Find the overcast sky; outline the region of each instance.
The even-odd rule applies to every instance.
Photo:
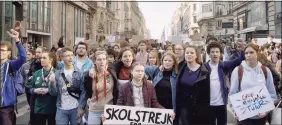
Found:
[[[176,10],[180,5],[180,2],[138,2],[140,8],[144,16],[146,23],[147,28],[150,30],[152,39],[160,39],[161,34],[163,29],[171,20],[173,15]]]

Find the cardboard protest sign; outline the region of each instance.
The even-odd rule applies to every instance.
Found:
[[[107,125],[110,124],[119,125],[117,124],[124,125],[139,125],[158,124],[162,124],[171,125],[173,124],[173,120],[171,117],[172,112],[173,114],[173,110],[167,109],[148,108],[138,107],[121,106],[113,105],[106,105],[104,109],[104,115],[106,120],[102,123]]]
[[[274,104],[266,87],[264,84],[262,84],[249,89],[245,90],[236,94],[229,96],[229,98],[231,102],[233,108],[238,117],[239,121],[246,120],[244,119],[250,118],[259,114],[260,113],[264,113],[272,110],[275,108]]]
[[[182,38],[179,36],[171,36],[170,35],[169,40],[172,44],[182,44]]]
[[[115,41],[115,36],[106,36],[106,38],[109,44],[110,43],[114,43]]]

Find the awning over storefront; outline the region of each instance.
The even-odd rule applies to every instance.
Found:
[[[258,27],[251,27],[249,28],[248,28],[238,31],[238,34],[242,34],[250,32],[256,31],[256,28]]]

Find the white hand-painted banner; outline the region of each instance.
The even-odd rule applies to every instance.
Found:
[[[167,109],[148,108],[138,107],[121,106],[113,105],[106,105],[104,109],[104,115],[106,120],[102,123],[106,125],[110,124],[119,125],[142,125],[155,124],[159,124],[172,125],[173,123],[173,119],[171,118],[171,114],[173,114],[173,110]]]
[[[262,84],[249,89],[245,90],[236,94],[229,96],[232,106],[237,116],[239,121],[246,120],[244,119],[250,118],[259,114],[260,113],[265,113],[274,109],[275,108],[274,104],[266,87],[264,84]]]

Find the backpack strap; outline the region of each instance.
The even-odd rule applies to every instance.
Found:
[[[72,93],[70,89],[71,85],[69,81],[68,81],[64,73],[62,71],[61,75],[65,83],[67,88],[68,94],[78,100],[79,100],[79,96],[76,96],[74,93],[73,95],[73,91]]]
[[[238,88],[239,90],[240,92],[241,90],[241,83],[243,75],[244,68],[243,68],[241,64],[238,68],[239,84]],[[263,65],[262,64],[261,68],[265,77],[265,80],[267,80],[267,73],[268,75],[266,67]]]
[[[241,83],[243,75],[243,72],[244,70],[242,65],[239,65],[238,69],[239,83],[238,88],[240,92],[241,90]]]

